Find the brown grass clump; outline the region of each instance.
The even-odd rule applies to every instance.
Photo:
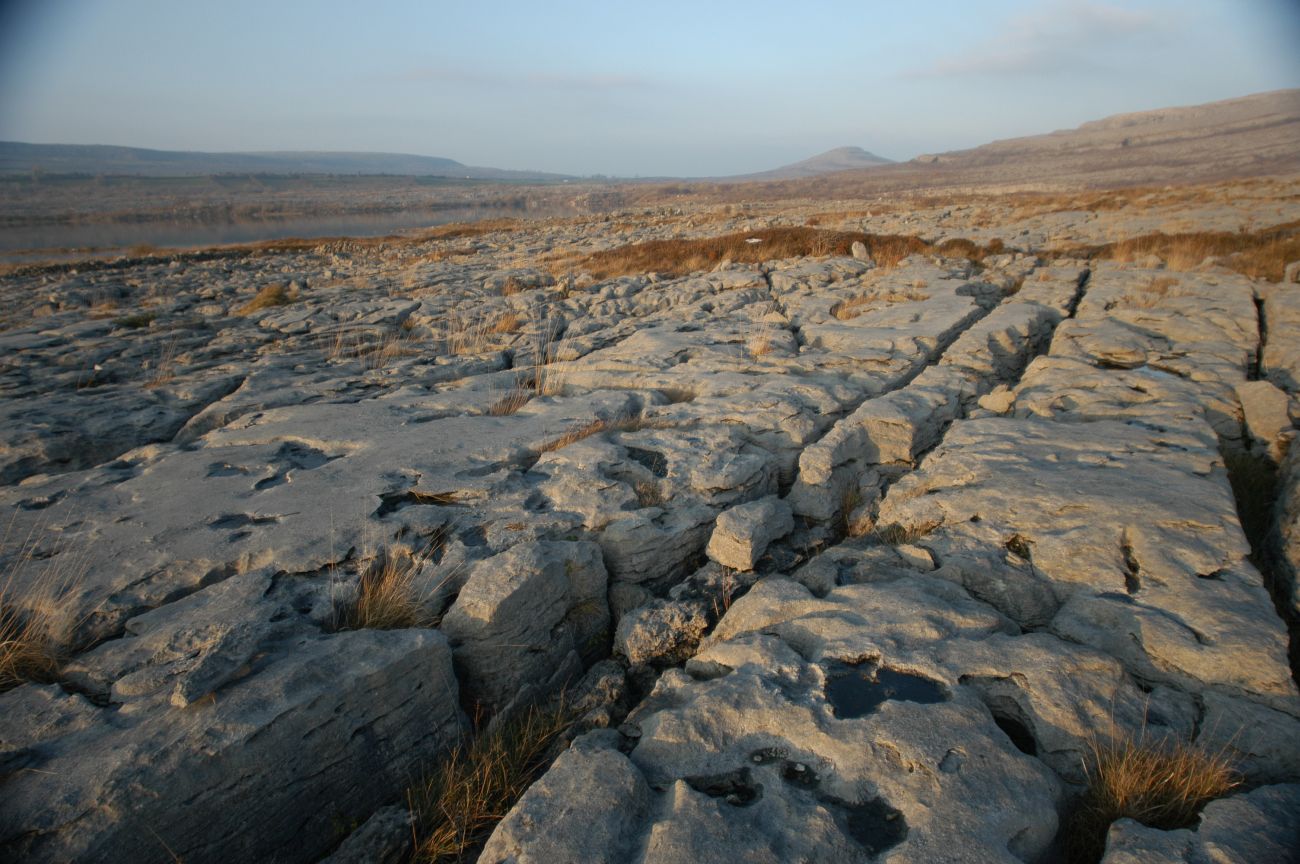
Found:
[[[355,599],[342,610],[342,628],[347,629],[400,629],[432,626],[434,622],[415,583],[422,559],[390,550],[380,555],[362,575]]]
[[[254,298],[235,311],[237,315],[248,315],[264,309],[287,305],[295,299],[283,284],[272,284],[263,287]]]
[[[486,841],[492,830],[545,768],[551,754],[573,722],[563,704],[554,710],[531,708],[510,721],[479,735],[470,745],[458,747],[427,779],[407,793],[416,824],[416,861],[441,864],[471,860],[471,854]]]
[[[751,354],[755,359],[771,354],[774,349],[771,331],[761,331],[751,339],[748,346]]]
[[[1166,830],[1190,827],[1205,804],[1228,793],[1239,785],[1240,781],[1224,752],[1210,753],[1191,743],[1181,741],[1159,742],[1147,740],[1144,735],[1138,738],[1120,734],[1104,744],[1094,740],[1090,761],[1084,766],[1088,779],[1088,787],[1078,808],[1065,827],[1066,853],[1071,864],[1098,862],[1104,853],[1106,837],[1110,825],[1117,819],[1130,818],[1150,827]]]
[[[15,584],[16,565],[11,569],[0,586],[0,694],[27,682],[51,683],[57,680],[63,664],[69,653],[77,621],[67,597],[84,576],[85,562],[78,559],[70,569],[50,565],[25,589],[20,590]],[[29,542],[18,553],[17,560],[25,564],[31,562],[35,549]]]
[[[530,401],[532,395],[528,389],[517,386],[491,405],[486,412],[489,416],[506,416],[515,414]]]
[[[513,312],[507,312],[500,315],[490,327],[489,332],[500,335],[509,334],[517,332],[521,326],[521,322],[518,315]]]
[[[848,255],[853,242],[863,242],[877,266],[894,267],[907,255],[930,252],[933,247],[918,237],[831,231],[810,227],[786,227],[731,234],[712,238],[658,240],[598,252],[568,266],[576,270],[584,270],[599,279],[628,274],[654,272],[677,276],[714,268],[724,260],[740,263],[759,263],[769,260],[815,255]]]
[[[46,598],[34,603],[21,604],[6,594],[0,596],[0,694],[29,681],[47,684],[56,680],[63,661],[66,637],[59,625],[59,607]]]
[[[1095,258],[1129,262],[1137,262],[1154,255],[1162,259],[1170,270],[1188,270],[1197,267],[1208,257],[1218,258],[1221,264],[1243,275],[1277,282],[1282,280],[1286,263],[1300,259],[1300,222],[1290,222],[1251,232],[1195,232],[1180,234],[1153,233],[1101,245],[1077,247],[1059,251],[1064,257]]]

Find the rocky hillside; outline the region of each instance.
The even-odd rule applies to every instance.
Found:
[[[1300,411],[1300,285],[1255,280],[1209,261],[1174,273],[1156,256],[1129,263],[1052,258],[1017,224],[1003,253],[892,258],[870,236],[847,254],[804,255],[683,274],[584,275],[586,255],[626,243],[756,230],[753,216],[696,220],[639,211],[606,218],[448,231],[408,241],[336,242],[18,270],[0,280],[0,514],[8,525],[0,585],[39,661],[23,660],[0,693],[0,858],[30,862],[400,861],[438,814],[408,811],[408,787],[475,727],[563,690],[578,719],[572,742],[487,839],[482,862],[1040,861],[1060,854],[1098,735],[1188,742],[1226,756],[1247,785],[1207,807],[1196,833],[1107,820],[1110,864],[1216,855],[1283,861],[1300,814],[1300,707],[1287,627],[1300,609],[1300,450],[1284,456]],[[1278,508],[1251,479],[1278,470],[1283,483]],[[1244,526],[1237,502],[1265,501],[1254,521]]]
[[[1072,130],[994,142],[968,150],[920,156],[909,162],[758,185],[729,193],[747,199],[865,197],[895,191],[929,189],[1055,189],[1165,184],[1300,173],[1300,88],[1193,106],[1120,115],[1089,123]]]

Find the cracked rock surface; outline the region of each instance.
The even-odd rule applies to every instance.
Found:
[[[1229,752],[1251,788],[1206,810],[1199,835],[1115,825],[1111,855],[1239,842],[1218,829],[1238,818],[1279,837],[1300,771],[1300,702],[1290,661],[1298,532],[1294,419],[1293,294],[1213,267],[1184,272],[1009,253],[973,261],[915,255],[890,268],[845,255],[730,264],[684,276],[565,274],[547,254],[753,226],[743,214],[723,222],[634,213],[378,247],[338,240],[294,251],[190,256],[21,271],[0,281],[8,306],[0,333],[0,485],[5,595],[29,610],[53,595],[69,652],[55,683],[23,683],[0,696],[0,857],[36,861],[364,860],[405,854],[405,787],[483,716],[502,716],[566,688],[579,692],[584,731],[522,798],[489,840],[481,861],[1033,861],[1058,852],[1058,828],[1081,787],[1091,736],[1109,731],[1193,739]],[[1234,493],[1242,458],[1265,460],[1280,478],[1266,561],[1251,547]],[[378,573],[400,572],[415,611],[388,629],[364,628],[353,613]],[[1089,231],[1054,213],[1033,224],[1080,239]]]

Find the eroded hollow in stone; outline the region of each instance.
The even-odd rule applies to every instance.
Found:
[[[855,664],[834,662],[827,669],[825,695],[836,717],[843,719],[858,718],[871,713],[887,700],[894,700],[927,703],[946,701],[949,697],[942,685],[926,677],[894,670],[869,662]]]
[[[899,844],[906,838],[909,829],[902,813],[879,797],[856,803],[847,802],[837,798],[828,797],[823,799],[823,803],[831,805],[838,821],[847,834],[871,855],[877,855]]]
[[[715,798],[720,798],[735,806],[748,806],[759,800],[762,796],[763,789],[762,784],[754,782],[751,769],[746,767],[720,774],[695,776],[684,778],[686,783],[697,791]]]
[[[1036,756],[1038,751],[1037,742],[1033,734],[1025,723],[1008,714],[1000,712],[993,712],[993,719],[998,728],[1003,731],[1017,749],[1029,756]]]

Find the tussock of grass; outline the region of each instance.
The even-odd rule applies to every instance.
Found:
[[[1155,742],[1142,737],[1119,736],[1105,743],[1094,741],[1090,761],[1084,766],[1088,779],[1088,787],[1078,809],[1064,827],[1065,850],[1071,864],[1098,862],[1104,853],[1107,830],[1118,818],[1130,818],[1150,827],[1166,830],[1190,827],[1205,804],[1230,792],[1240,783],[1224,752],[1210,753],[1188,742]]]
[[[84,575],[84,561],[77,561],[70,570],[51,565],[29,586],[21,590],[15,583],[16,566],[5,576],[0,588],[0,692],[5,692],[26,682],[49,683],[57,680],[69,652],[77,621],[67,597]],[[17,560],[25,564],[30,563],[34,550],[30,543],[18,551]]]
[[[286,305],[292,302],[295,298],[290,294],[285,285],[279,284],[272,284],[263,287],[254,298],[236,310],[236,315],[248,315],[264,309]]]
[[[23,606],[8,596],[0,596],[0,692],[5,692],[27,681],[49,683],[56,680],[63,661],[64,639],[57,622],[57,607],[47,603]]]
[[[529,402],[532,396],[528,389],[522,388],[515,388],[491,405],[486,413],[491,416],[506,416],[515,414],[525,405]]]
[[[362,575],[356,597],[342,611],[342,627],[346,629],[399,629],[432,626],[435,620],[426,608],[423,597],[417,589],[416,580],[422,560],[408,555],[390,551],[381,555]]]
[[[465,860],[484,843],[493,829],[548,764],[550,754],[573,722],[564,706],[550,710],[530,708],[515,719],[479,735],[471,744],[457,748],[425,781],[407,792],[416,825],[416,860],[430,864],[449,864]]]
[[[512,312],[506,312],[499,316],[491,326],[489,332],[500,335],[515,333],[520,329],[521,323],[517,314]]]

